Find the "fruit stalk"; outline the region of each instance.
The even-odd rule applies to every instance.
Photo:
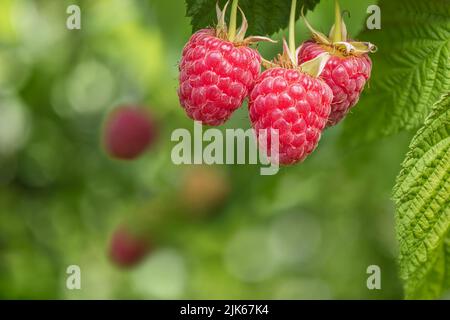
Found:
[[[237,14],[238,4],[238,0],[233,0],[231,8],[230,20],[229,29],[229,41],[232,42],[233,42],[236,36],[237,20]]]
[[[332,37],[332,41],[335,42],[345,41],[345,39],[342,39],[342,18],[340,9],[339,2],[338,0],[335,0],[335,18],[334,31]]]
[[[291,5],[290,17],[289,24],[289,49],[292,57],[295,57],[296,53],[295,36],[295,25],[296,5],[297,0],[292,0]]]

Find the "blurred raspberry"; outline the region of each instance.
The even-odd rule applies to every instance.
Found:
[[[231,189],[229,180],[223,171],[215,167],[203,165],[197,166],[190,166],[187,170],[182,180],[180,196],[184,208],[188,214],[200,217],[206,215],[224,203]]]
[[[146,150],[156,139],[156,130],[154,121],[148,112],[144,108],[132,106],[122,106],[112,111],[107,120],[104,130],[104,142],[105,148],[109,155],[115,158],[128,160],[136,158]]]
[[[109,254],[112,262],[121,267],[131,267],[137,264],[142,261],[144,257],[148,254],[151,249],[149,242],[145,239],[139,237],[133,234],[128,230],[122,226],[115,231],[112,236],[110,244],[110,250]]]

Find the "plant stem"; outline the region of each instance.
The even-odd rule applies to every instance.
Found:
[[[335,18],[334,33],[332,36],[332,40],[333,42],[337,42],[342,41],[342,30],[341,28],[342,24],[342,20],[340,8],[338,0],[335,0]]]
[[[296,48],[295,41],[295,24],[296,8],[296,4],[297,0],[292,0],[291,7],[289,25],[289,49],[292,55],[292,57],[295,57]]]
[[[238,4],[238,0],[233,0],[231,10],[230,20],[229,29],[228,35],[229,41],[233,42],[234,40],[235,39],[237,26],[236,27],[237,21],[237,14]]]

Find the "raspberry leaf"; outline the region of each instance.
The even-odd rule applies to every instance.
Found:
[[[274,1],[260,0],[239,0],[239,6],[244,11],[247,18],[249,27],[247,33],[250,35],[270,35],[287,26],[289,19],[289,15],[291,4],[291,0],[278,0]],[[186,15],[192,18],[191,23],[194,32],[202,28],[210,26],[214,26],[218,23],[215,14],[216,1],[208,0],[186,0],[187,8]],[[320,0],[298,0],[297,11],[297,18],[303,5],[306,10],[312,10]],[[222,9],[227,0],[219,0],[218,3]]]
[[[450,134],[450,97],[448,93],[440,102],[435,105],[432,112],[411,142],[410,149],[402,166],[402,170],[397,178],[397,182],[394,188],[394,198],[396,205],[397,235],[400,247],[400,273],[404,283],[406,298],[432,299],[440,296],[444,290],[450,289]]]
[[[450,54],[450,7],[447,0],[424,1],[420,0],[403,1],[395,0],[380,0],[379,5],[382,13],[381,30],[366,30],[356,38],[378,44],[379,48],[377,54],[371,56],[373,63],[372,77],[367,88],[361,98],[358,106],[348,117],[345,122],[343,140],[357,144],[404,130],[418,129],[429,113],[432,105],[438,100],[440,96],[450,90],[450,66],[449,62]]]

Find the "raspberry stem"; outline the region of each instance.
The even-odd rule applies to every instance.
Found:
[[[291,7],[289,25],[289,48],[292,57],[295,57],[296,53],[295,36],[295,25],[296,5],[296,0],[292,0]]]
[[[233,42],[236,36],[237,14],[238,4],[238,0],[233,0],[231,9],[230,20],[228,36],[230,42]]]
[[[342,28],[341,30],[342,24],[342,18],[339,4],[338,0],[335,0],[335,17],[334,32],[332,36],[332,41],[334,42],[338,42],[343,41],[342,36]]]

